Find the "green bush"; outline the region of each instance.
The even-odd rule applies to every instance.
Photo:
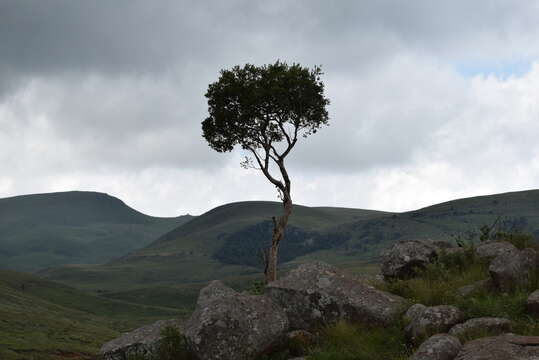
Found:
[[[188,353],[184,337],[176,327],[167,326],[161,330],[162,339],[159,346],[158,353],[158,360],[188,360],[195,359]]]
[[[321,342],[313,349],[309,358],[315,360],[396,360],[407,359],[412,352],[410,348],[405,345],[403,323],[399,323],[388,327],[376,328],[370,328],[345,322],[340,322],[323,329],[320,335]]]

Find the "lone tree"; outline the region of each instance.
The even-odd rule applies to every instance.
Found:
[[[285,165],[285,160],[300,138],[316,133],[321,126],[328,124],[328,114],[326,107],[330,102],[324,95],[324,85],[320,78],[323,73],[318,65],[311,69],[297,64],[288,65],[284,62],[278,61],[273,64],[258,66],[247,64],[243,67],[236,66],[229,70],[221,70],[219,80],[209,85],[207,93],[209,117],[202,122],[203,136],[214,150],[221,152],[230,152],[237,144],[250,154],[241,164],[244,168],[254,168],[260,170],[271,183],[277,188],[279,196],[283,203],[283,212],[281,216],[273,218],[273,227],[271,245],[264,253],[265,271],[265,282],[276,281],[277,269],[278,248],[292,210],[291,181]]]

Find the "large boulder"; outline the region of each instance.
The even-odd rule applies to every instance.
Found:
[[[405,329],[405,334],[408,341],[413,344],[418,344],[428,337],[435,334],[441,333],[445,333],[453,326],[463,321],[464,315],[456,306],[445,305],[428,307],[413,317]]]
[[[499,255],[490,263],[489,272],[494,285],[499,291],[508,292],[514,290],[521,286],[526,286],[533,272],[535,272],[539,263],[537,254],[535,250],[528,248],[521,250],[517,249],[505,252]]]
[[[358,281],[343,273],[334,267],[321,262],[302,264],[286,277],[268,284],[265,290],[267,296],[284,308],[287,315],[292,329],[310,329],[317,326],[342,320],[370,325],[387,325],[392,323],[400,314],[406,305],[405,299],[376,289]]]
[[[483,242],[476,246],[475,250],[476,254],[479,258],[483,258],[489,260],[491,260],[504,253],[516,250],[518,249],[512,244],[508,242],[500,241],[487,241]]]
[[[453,360],[459,352],[462,346],[458,338],[447,334],[438,334],[431,337],[421,344],[417,351],[408,359],[413,360]]]
[[[412,321],[416,318],[420,316],[425,309],[428,307],[422,304],[418,303],[411,306],[410,306],[404,315],[407,320]]]
[[[459,353],[455,360],[535,360],[539,359],[539,337],[535,336],[531,337],[527,336],[522,336],[511,334],[505,334],[498,336],[481,338],[476,340],[471,341],[465,344]]]
[[[498,335],[510,332],[512,327],[512,322],[509,320],[504,318],[485,317],[481,318],[476,318],[468,320],[465,322],[454,326],[449,330],[449,334],[457,337],[462,340],[481,337]]]
[[[150,325],[144,326],[125,334],[118,338],[104,344],[101,348],[100,352],[104,360],[124,360],[133,357],[149,358],[157,356],[160,344],[162,339],[161,332],[165,327],[172,327],[177,328],[181,333],[181,326],[179,320],[160,320]]]
[[[244,360],[254,359],[260,354],[282,341],[288,328],[288,321],[286,315],[282,309],[270,299],[264,296],[241,294],[225,286],[219,281],[213,281],[205,288],[201,290],[196,309],[184,326],[184,332],[189,349],[201,360],[227,359]]]
[[[394,244],[382,254],[382,261],[381,272],[384,277],[388,279],[396,278],[401,279],[409,278],[414,275],[416,270],[424,268],[428,264],[433,262],[437,257],[439,249],[436,245],[428,241],[416,240],[409,240],[407,241],[401,241]]]
[[[526,307],[528,312],[532,315],[539,319],[539,289],[537,290],[536,290],[528,297]]]

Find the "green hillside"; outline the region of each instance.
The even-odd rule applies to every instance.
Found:
[[[214,209],[164,235],[146,247],[104,265],[88,266],[69,266],[41,271],[42,276],[93,291],[98,291],[111,298],[150,303],[149,299],[158,297],[164,306],[171,299],[181,299],[185,305],[192,305],[200,288],[209,280],[218,278],[240,287],[260,277],[261,263],[257,255],[260,249],[268,243],[271,229],[270,220],[273,215],[280,213],[280,204],[268,202],[243,202],[225,205]],[[500,216],[499,226],[539,233],[539,190],[533,190],[457,200],[405,213],[393,213],[354,209],[294,207],[289,226],[280,249],[280,257],[283,262],[282,270],[299,262],[320,259],[340,266],[365,269],[366,264],[376,263],[381,250],[397,241],[407,239],[452,239],[456,237],[468,237],[482,225],[492,223]]]
[[[187,316],[185,312],[177,309],[138,305],[99,297],[87,294],[67,286],[37,278],[33,275],[11,271],[0,271],[0,360],[20,360],[29,359],[52,360],[72,358],[79,359],[89,358],[96,354],[103,343],[118,336],[122,332],[130,330],[153,321],[175,317],[180,318]]]
[[[0,268],[27,271],[33,271],[53,266],[77,263],[102,263],[138,248],[144,247],[161,235],[190,220],[191,216],[182,216],[175,218],[160,218],[147,216],[129,207],[119,199],[102,193],[73,191],[69,192],[29,195],[0,199]]]

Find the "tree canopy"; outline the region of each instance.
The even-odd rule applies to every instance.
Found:
[[[285,157],[295,144],[299,136],[307,136],[316,132],[319,127],[328,123],[328,114],[326,107],[330,101],[324,97],[324,85],[320,78],[322,72],[319,66],[310,69],[297,64],[289,65],[278,60],[276,63],[259,67],[249,64],[242,67],[236,66],[230,70],[222,70],[218,81],[209,85],[207,93],[209,117],[203,121],[203,135],[213,149],[219,152],[231,151],[238,144],[244,149],[253,152],[257,150],[268,150],[268,157]],[[287,142],[284,151],[279,152],[274,143],[283,141]],[[262,156],[260,160],[262,165],[266,157]]]

